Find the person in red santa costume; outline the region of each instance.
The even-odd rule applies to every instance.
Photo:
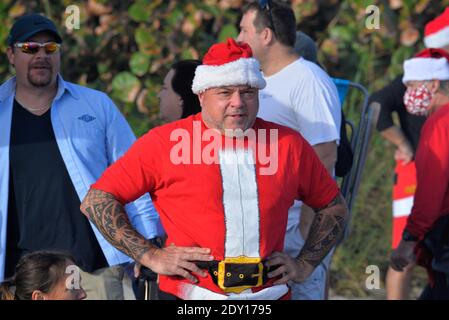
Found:
[[[203,59],[203,64],[197,67],[191,90],[198,95],[202,109],[202,113],[152,129],[135,143],[125,155],[109,168],[91,188],[81,206],[82,210],[113,245],[160,275],[160,289],[166,296],[182,299],[284,299],[289,297],[288,282],[305,280],[342,236],[348,217],[348,210],[336,184],[310,146],[296,131],[258,118],[258,90],[266,86],[258,64],[247,44],[228,39],[211,47]],[[168,236],[165,247],[161,249],[155,247],[134,230],[122,206],[148,192],[151,196]],[[301,200],[318,212],[310,236],[296,260],[282,253],[288,212],[295,199]]]
[[[449,53],[441,49],[428,48],[422,51],[413,58],[404,62],[404,70],[403,83],[408,87],[403,99],[408,112],[417,115],[424,115],[428,117],[421,131],[421,136],[416,155],[417,185],[412,211],[403,232],[401,241],[391,257],[391,265],[395,270],[400,271],[416,260],[417,264],[427,268],[430,282],[421,295],[419,299],[449,299],[449,175]]]
[[[416,189],[416,177],[415,156],[420,136],[421,130],[427,117],[420,115],[415,115],[408,112],[402,98],[406,91],[406,87],[402,82],[403,74],[400,74],[380,90],[372,93],[369,99],[369,104],[379,104],[380,110],[376,128],[382,136],[396,147],[394,155],[395,163],[392,195],[392,221],[391,250],[396,249],[402,238],[402,234],[413,206],[413,199]],[[389,266],[385,279],[386,291],[386,298],[390,300],[409,300],[414,279],[414,263],[410,265],[399,273]],[[446,8],[443,13],[439,15],[425,25],[424,34],[424,43],[427,48],[441,48],[449,53],[449,8]],[[398,117],[398,122],[394,121],[394,114]]]

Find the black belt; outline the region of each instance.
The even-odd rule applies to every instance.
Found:
[[[267,274],[278,267],[269,267],[265,266],[264,262],[252,263],[233,263],[215,260],[206,262],[205,261],[195,262],[195,263],[199,268],[208,270],[214,283],[225,291],[232,292],[240,292],[248,288],[259,286],[266,284],[269,279]],[[220,277],[220,272],[222,273]]]

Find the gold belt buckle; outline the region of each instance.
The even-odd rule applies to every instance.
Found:
[[[245,290],[254,287],[261,286],[263,283],[263,264],[260,257],[253,257],[241,256],[237,257],[228,257],[218,263],[218,273],[217,277],[219,286],[224,292],[229,293],[240,293]],[[247,285],[227,287],[225,285],[225,279],[231,277],[231,273],[225,269],[227,264],[257,264],[258,273],[251,274],[250,278],[254,278],[257,277],[257,282],[253,285]],[[243,279],[244,275],[239,273],[239,278]]]

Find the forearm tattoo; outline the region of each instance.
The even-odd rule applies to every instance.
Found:
[[[297,258],[298,260],[302,260],[315,268],[337,243],[343,235],[347,220],[347,210],[345,210],[345,205],[341,206],[344,202],[340,193],[334,200],[329,203],[326,207],[316,210],[316,216],[311,226],[308,238],[307,238],[304,246]]]
[[[104,237],[115,247],[136,260],[139,261],[146,252],[152,248],[147,240],[134,229],[129,220],[126,212],[123,206],[111,194],[95,189],[91,189],[81,205],[81,210],[95,225]]]

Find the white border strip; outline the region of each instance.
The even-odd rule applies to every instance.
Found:
[[[396,200],[393,201],[393,216],[395,217],[399,217],[406,216],[410,215],[413,205],[414,196],[410,196],[409,197]]]
[[[236,150],[228,149],[219,152],[220,165],[223,187],[223,202],[225,217],[226,232],[225,247],[225,257],[237,257],[243,255],[249,257],[260,257],[260,248],[258,192],[256,177],[256,170],[252,152],[248,150]]]
[[[283,296],[288,293],[289,289],[287,285],[277,285],[265,288],[255,293],[248,289],[239,294],[231,293],[228,295],[217,293],[210,290],[193,284],[187,283],[182,283],[179,287],[179,298],[186,300],[278,300]]]

